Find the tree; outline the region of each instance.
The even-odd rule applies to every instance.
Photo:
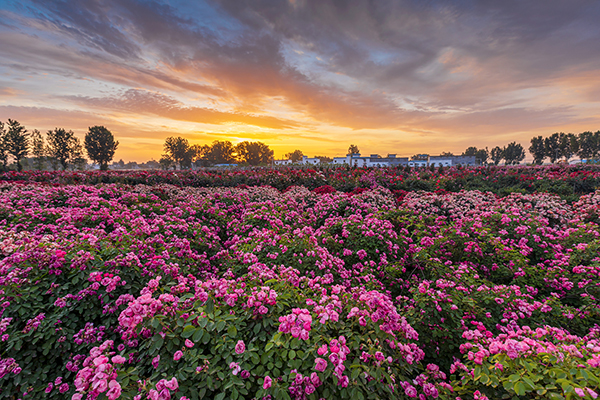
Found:
[[[173,160],[168,157],[163,155],[159,161],[159,163],[162,169],[165,170],[169,170],[171,167],[176,168],[176,164],[173,161]]]
[[[191,166],[191,152],[189,143],[187,139],[180,137],[168,137],[165,141],[164,145],[164,149],[165,153],[163,156],[163,158],[171,160],[176,166],[178,165],[181,169]]]
[[[304,156],[302,151],[300,150],[294,150],[293,152],[285,154],[285,156],[284,157],[290,160],[294,163],[302,160]],[[356,153],[348,153],[351,154],[358,154]],[[351,147],[353,146],[355,145],[351,145]]]
[[[218,141],[214,141],[207,151],[205,155],[205,159],[211,164],[230,164],[235,162],[236,157],[235,146],[229,141],[220,141],[216,140]]]
[[[46,146],[44,138],[39,130],[33,129],[31,136],[32,150],[31,152],[34,157],[34,168],[37,170],[43,170],[46,158]]]
[[[4,123],[0,121],[0,162],[2,162],[2,170],[7,172],[8,157],[8,153],[6,143],[6,132],[5,125]]]
[[[487,148],[483,149],[477,149],[476,147],[472,146],[473,147],[469,147],[463,152],[462,156],[475,156],[476,162],[479,164],[484,164],[486,163],[489,156]]]
[[[245,141],[238,144],[235,149],[237,154],[240,161],[254,166],[261,164],[266,164],[270,163],[273,159],[274,152],[269,147],[269,146],[261,142],[251,142]]]
[[[94,126],[89,128],[88,132],[85,136],[84,142],[85,148],[89,158],[100,166],[100,170],[104,171],[108,170],[108,164],[113,158],[116,150],[120,142],[114,140],[114,136],[108,129],[103,126]]]
[[[475,155],[476,159],[479,163],[481,165],[487,164],[487,161],[489,157],[489,152],[487,148],[487,147],[484,149],[478,149],[478,150]]]
[[[29,136],[26,129],[17,121],[8,119],[7,130],[5,137],[5,145],[7,153],[15,159],[18,171],[22,170],[21,160],[29,154]]]
[[[514,142],[510,142],[503,151],[503,157],[505,160],[506,164],[511,165],[515,165],[520,163],[525,157],[525,152],[521,144]]]
[[[47,154],[53,163],[54,164],[59,163],[64,171],[68,166],[82,156],[82,147],[79,139],[75,137],[73,131],[67,131],[62,128],[56,128],[47,132]]]
[[[360,154],[360,151],[357,145],[351,144],[348,149],[348,154]]]
[[[542,136],[538,136],[531,139],[531,145],[528,150],[533,157],[535,165],[541,165],[546,157],[546,149],[544,139]]]
[[[490,156],[491,160],[495,163],[493,164],[497,166],[504,157],[504,149],[499,147],[500,146],[495,146],[490,152]]]
[[[598,143],[595,136],[593,132],[589,131],[586,131],[579,134],[578,137],[579,151],[578,149],[577,155],[582,159],[591,159],[597,153]]]
[[[210,165],[206,158],[212,146],[206,145],[200,145],[196,144],[191,147],[191,151],[193,155],[193,164],[197,166],[202,166],[204,167]]]
[[[333,158],[325,156],[318,156],[318,155],[314,157],[319,159],[321,164],[331,163],[333,160]]]
[[[546,156],[549,158],[551,163],[554,163],[558,158],[559,160],[561,150],[560,149],[560,133],[555,133],[550,136],[544,139],[545,151]]]
[[[73,149],[73,156],[68,166],[73,170],[85,170],[87,163],[84,153],[84,147],[78,139]]]
[[[454,157],[454,154],[451,152],[443,152],[439,155],[441,156],[446,157]]]
[[[579,148],[579,144],[575,135],[571,133],[566,134],[561,134],[559,137],[559,143],[560,153],[563,158],[568,162],[571,157],[578,152]]]
[[[462,156],[475,156],[478,150],[476,147],[472,146],[470,147],[469,147],[463,152]]]

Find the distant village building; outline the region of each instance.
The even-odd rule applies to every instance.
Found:
[[[385,158],[377,154],[371,154],[368,156],[362,156],[358,152],[353,154],[348,154],[344,157],[334,157],[330,164],[335,165],[344,165],[356,167],[387,167],[408,166],[417,168],[430,166],[439,167],[448,167],[461,165],[462,166],[472,166],[477,165],[475,156],[431,156],[427,154],[419,154],[410,159],[407,157],[399,157],[395,154],[388,154]],[[297,164],[306,165],[317,165],[321,163],[320,158],[309,158],[303,155],[303,159],[297,162]],[[274,160],[273,165],[292,165],[291,160]]]
[[[303,165],[317,165],[321,163],[321,160],[318,158],[310,158],[306,156],[303,156],[303,158],[299,163]]]
[[[462,165],[460,166],[472,166],[477,165],[475,156],[429,156],[429,165],[431,166],[438,167],[442,166],[446,167]]]
[[[408,161],[408,166],[418,168],[425,167],[428,165],[428,161],[424,160],[414,159],[416,160],[412,160]]]
[[[360,167],[385,167],[403,165],[408,165],[408,157],[398,157],[394,154],[390,154],[386,157],[382,157],[378,154],[372,154],[367,157],[363,157],[359,152],[354,154],[349,154],[345,157],[334,157],[332,164],[341,165],[346,165]]]
[[[273,164],[277,166],[287,165],[291,165],[292,163],[293,162],[289,159],[282,159],[280,160],[273,160]]]
[[[429,165],[431,166],[438,167],[442,166],[444,167],[448,167],[452,166],[452,164],[453,156],[430,156],[429,159]]]

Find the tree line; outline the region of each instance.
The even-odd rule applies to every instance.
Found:
[[[20,172],[23,168],[23,160],[31,160],[35,169],[84,169],[87,163],[86,156],[103,170],[107,170],[119,143],[105,126],[94,126],[89,128],[82,143],[71,130],[56,128],[43,134],[37,128],[30,132],[16,120],[8,119],[7,123],[0,121],[0,168],[7,172],[11,160]],[[274,153],[266,143],[245,141],[236,145],[226,140],[216,140],[210,145],[190,145],[187,139],[180,137],[168,137],[163,146],[164,152],[158,164],[164,169],[189,169],[194,165],[198,167],[238,163],[253,166],[271,164]],[[531,139],[531,145],[528,150],[532,156],[535,164],[542,164],[547,158],[552,163],[562,159],[568,162],[575,154],[582,159],[597,159],[600,155],[600,131],[588,131],[577,134],[569,133],[555,133],[547,137],[538,136]],[[497,146],[490,150],[486,148],[468,147],[461,155],[475,157],[477,163],[482,165],[492,163],[496,165],[503,161],[508,165],[519,164],[525,157],[525,150],[519,143],[512,142],[503,147]],[[293,162],[301,161],[305,154],[300,150],[295,150],[283,156]],[[358,146],[352,144],[348,149],[348,154],[359,154]],[[316,156],[323,163],[331,162],[333,158],[325,156]],[[443,152],[441,156],[455,156],[450,152]],[[415,155],[410,159],[417,160],[425,155]]]
[[[59,128],[47,131],[45,135],[35,128],[31,133],[16,120],[9,119],[6,124],[0,121],[0,160],[2,170],[7,172],[9,160],[16,164],[17,171],[21,171],[23,167],[22,161],[31,155],[34,169],[42,170],[48,167],[54,170],[79,169],[84,169],[87,163],[86,156],[91,160],[99,165],[101,170],[108,170],[108,164],[112,159],[119,143],[115,141],[112,133],[103,126],[91,126],[85,136],[83,144],[72,131]]]
[[[532,138],[529,150],[534,159],[534,163],[540,165],[547,158],[553,163],[563,158],[567,163],[575,154],[582,159],[597,159],[600,153],[600,131],[593,132],[587,131],[578,134],[568,133],[566,134],[562,132],[553,134],[548,137],[537,136]]]
[[[270,164],[273,160],[274,152],[265,144],[261,142],[256,142],[244,141],[236,145],[229,141],[223,140],[224,141],[217,140],[209,145],[190,145],[187,139],[180,137],[169,137],[165,140],[164,147],[164,152],[159,162],[164,169],[176,168],[185,169],[191,168],[193,164],[198,167],[239,163],[253,166]]]

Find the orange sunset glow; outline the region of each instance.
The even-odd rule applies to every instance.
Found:
[[[0,120],[17,119],[29,130],[71,129],[81,138],[90,126],[103,125],[110,129],[121,144],[114,158],[139,162],[160,158],[166,136],[183,136],[192,144],[209,144],[215,140],[261,141],[271,146],[277,159],[297,148],[307,155],[343,156],[352,142],[364,152],[408,156],[418,153],[462,152],[468,146],[491,147],[515,141],[527,149],[532,136],[600,129],[600,3],[596,1],[391,1],[229,0],[183,1],[99,0],[95,1],[7,0],[0,2]]]

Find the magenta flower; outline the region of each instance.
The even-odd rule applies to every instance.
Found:
[[[265,390],[271,387],[272,383],[272,379],[268,375],[264,378],[263,389],[265,389]]]
[[[316,364],[315,367],[316,370],[322,372],[326,369],[328,364],[327,361],[321,358],[316,358],[315,361]]]
[[[176,361],[177,361],[182,358],[183,354],[184,353],[180,350],[178,350],[178,351],[174,353],[173,359]]]
[[[116,355],[112,357],[111,360],[113,364],[122,364],[126,362],[126,359],[123,357],[119,355]]]
[[[243,354],[245,351],[245,344],[243,340],[239,340],[235,346],[235,352],[238,354]]]
[[[190,341],[192,340],[186,339],[185,344],[186,347],[190,348],[194,346],[194,342]]]

